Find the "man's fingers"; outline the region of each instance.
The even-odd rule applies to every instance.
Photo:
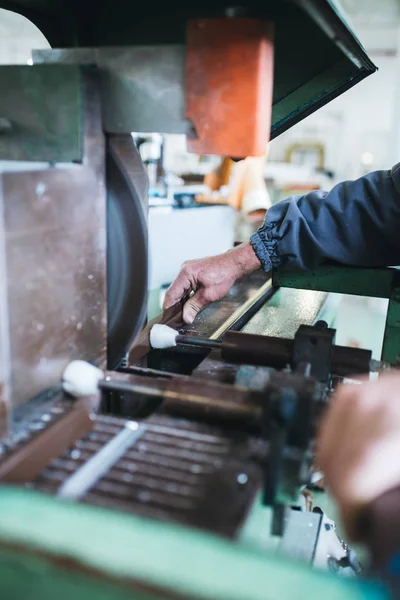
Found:
[[[190,280],[184,270],[182,270],[176,279],[167,291],[164,299],[163,306],[164,311],[173,306],[183,298],[191,289],[192,285]]]
[[[204,289],[199,289],[185,304],[183,310],[183,319],[185,323],[190,324],[192,323],[199,312],[209,304],[209,300],[208,300]]]

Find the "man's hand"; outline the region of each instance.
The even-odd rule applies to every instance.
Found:
[[[191,291],[196,292],[186,303],[183,310],[183,318],[186,323],[192,323],[198,313],[210,303],[221,299],[225,296],[237,279],[251,272],[260,268],[261,264],[250,244],[246,243],[223,254],[198,260],[189,261],[184,264],[177,278],[166,293],[163,309],[167,309],[175,304]]]
[[[340,387],[326,415],[321,427],[318,446],[318,466],[325,474],[327,483],[339,505],[348,533],[356,537],[355,524],[360,511],[383,494],[400,485],[400,374],[388,374],[373,382],[365,382],[359,385],[348,384]]]

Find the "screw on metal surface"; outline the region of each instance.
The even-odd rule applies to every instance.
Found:
[[[245,473],[240,473],[237,477],[237,483],[242,486],[246,485],[248,481],[248,475]]]

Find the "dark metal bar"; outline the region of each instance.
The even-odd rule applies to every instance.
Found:
[[[262,409],[261,395],[256,392],[224,384],[201,380],[193,380],[192,378],[156,379],[149,380],[142,377],[126,375],[121,373],[113,380],[103,380],[99,382],[100,389],[104,392],[116,392],[133,395],[139,398],[156,399],[163,400],[163,409],[169,413],[176,414],[214,421],[222,420],[226,422],[238,422],[242,425],[259,426]],[[127,405],[127,398],[125,397],[123,402]]]
[[[179,335],[176,340],[178,345],[192,345],[198,347],[203,347],[213,349],[221,349],[222,343],[221,341],[204,338],[197,337],[195,336]]]
[[[224,335],[222,341],[212,340],[189,336],[178,336],[177,340],[178,344],[184,344],[221,349],[221,355],[223,359],[230,361],[256,365],[269,366],[280,369],[291,363],[293,348],[293,340],[289,339],[227,331]],[[362,349],[337,346],[333,346],[332,353],[332,373],[343,376],[366,373],[370,372],[371,351]]]
[[[372,353],[370,350],[340,346],[333,346],[332,357],[332,370],[333,374],[344,377],[354,375],[369,373],[371,369],[371,364]]]
[[[270,366],[276,368],[283,368],[290,363],[293,345],[293,340],[252,334],[246,334],[238,332],[228,331],[224,336],[222,343],[222,358],[229,361],[265,366]]]

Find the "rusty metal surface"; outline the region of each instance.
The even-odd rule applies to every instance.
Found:
[[[9,331],[8,310],[7,297],[3,283],[0,289],[0,439],[9,434],[9,420],[10,408],[9,404],[10,392],[10,350]],[[5,238],[3,212],[0,205],[0,282],[6,282],[7,278],[6,266],[5,243]],[[1,187],[0,189],[0,203],[1,201]]]
[[[158,519],[173,521],[211,531],[232,538],[244,520],[261,480],[261,469],[254,460],[254,440],[239,433],[224,433],[219,428],[168,417],[154,416],[144,422],[145,431],[140,438],[112,468],[88,492],[82,501],[123,511],[129,511]],[[99,416],[92,432],[77,442],[73,448],[56,459],[36,480],[35,488],[55,494],[64,481],[123,429],[125,421],[111,417]]]
[[[64,368],[69,361],[79,357],[104,366],[106,354],[106,276],[104,146],[96,81],[92,74],[84,73],[85,127],[83,164],[57,166],[43,170],[27,170],[2,173],[0,181],[0,212],[3,225],[3,234],[0,243],[0,265],[5,265],[5,284],[0,291],[0,305],[8,307],[8,324],[2,335],[9,339],[9,361],[4,378],[10,382],[6,400],[11,409],[58,383]]]

